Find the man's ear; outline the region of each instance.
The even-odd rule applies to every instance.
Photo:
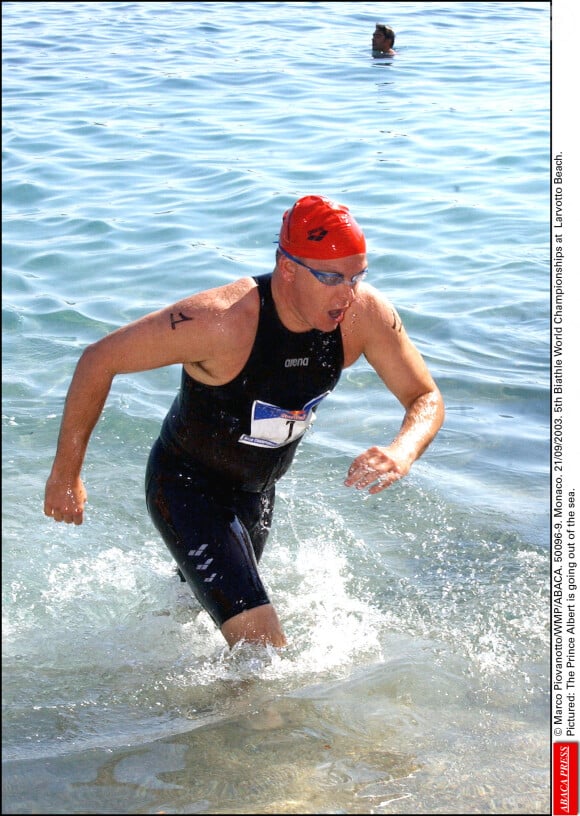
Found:
[[[296,273],[293,263],[285,256],[280,253],[280,257],[278,259],[278,268],[284,280],[291,283],[294,282]]]

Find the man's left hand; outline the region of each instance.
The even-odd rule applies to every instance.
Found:
[[[410,466],[390,455],[388,447],[373,446],[355,459],[349,469],[345,482],[345,486],[353,486],[360,490],[369,487],[369,493],[376,494],[400,479],[408,473]]]

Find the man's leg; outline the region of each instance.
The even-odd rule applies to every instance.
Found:
[[[285,646],[287,642],[276,612],[272,604],[265,604],[240,613],[229,619],[222,625],[221,632],[230,647],[243,640],[248,642],[279,647]]]
[[[157,442],[150,457],[146,482],[147,502],[150,515],[177,564],[180,571],[199,601],[216,623],[230,646],[242,640],[282,647],[286,642],[278,617],[268,597],[259,575],[257,565],[270,529],[274,499],[273,490],[263,495],[229,490],[211,480],[199,469],[190,469],[167,456]]]

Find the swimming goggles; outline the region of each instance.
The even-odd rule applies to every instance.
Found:
[[[305,268],[318,280],[325,285],[330,286],[337,286],[343,284],[353,287],[364,279],[368,272],[368,266],[360,272],[353,276],[350,280],[340,273],[334,272],[326,272],[314,269],[305,264],[297,258],[289,253],[278,244],[279,251],[289,259],[295,263]]]

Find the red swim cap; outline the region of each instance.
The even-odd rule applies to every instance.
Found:
[[[366,253],[366,244],[363,232],[345,205],[338,204],[325,197],[309,195],[297,200],[292,208],[284,212],[279,238],[279,244],[285,250],[295,256],[314,259],[331,260]]]

